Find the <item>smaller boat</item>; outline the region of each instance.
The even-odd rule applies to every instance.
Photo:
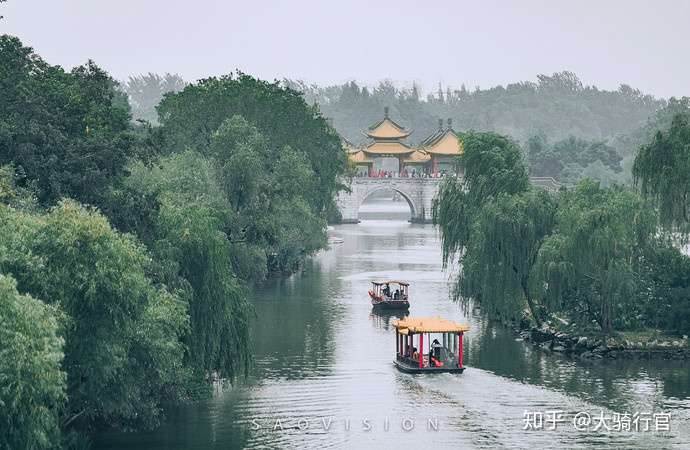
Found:
[[[388,309],[409,309],[410,305],[409,300],[409,283],[403,281],[393,280],[372,281],[372,289],[368,292],[371,299],[371,303],[375,308]]]
[[[396,332],[396,356],[394,363],[400,371],[408,373],[462,373],[465,368],[463,364],[463,334],[469,330],[469,326],[458,323],[438,317],[407,317],[392,321]]]

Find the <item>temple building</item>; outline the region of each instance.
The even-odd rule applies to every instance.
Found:
[[[366,144],[357,148],[347,141],[344,146],[348,152],[351,164],[355,167],[358,176],[370,176],[409,177],[413,176],[436,177],[448,174],[456,174],[459,170],[457,158],[463,151],[461,140],[452,127],[452,123],[449,118],[445,128],[443,122],[439,119],[439,127],[437,131],[422,141],[419,146],[414,147],[404,142],[413,132],[398,124],[389,117],[389,111],[387,106],[384,110],[384,118],[367,129],[364,133],[370,141]]]

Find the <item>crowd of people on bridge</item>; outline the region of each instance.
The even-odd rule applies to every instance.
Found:
[[[405,169],[399,172],[397,171],[389,171],[380,169],[376,170],[372,169],[368,172],[358,172],[356,177],[367,178],[442,178],[449,174],[445,170],[433,172],[429,172],[415,169],[409,171]]]

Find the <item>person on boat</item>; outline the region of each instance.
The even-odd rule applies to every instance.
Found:
[[[399,289],[396,289],[394,295],[393,299],[396,300],[398,300],[400,297],[400,293]]]
[[[389,284],[386,284],[383,290],[384,295],[388,297],[390,297],[391,293]]]
[[[441,345],[437,339],[434,339],[431,345],[432,353],[435,358],[440,360],[440,355],[442,346]]]
[[[420,357],[419,353],[416,347],[413,347],[412,350],[412,360],[419,361],[419,357]]]
[[[434,367],[439,367],[443,365],[441,362],[441,353],[442,347],[438,340],[434,339],[432,342],[429,357],[430,364],[436,366]]]

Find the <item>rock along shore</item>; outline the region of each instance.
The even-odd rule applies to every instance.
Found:
[[[673,359],[690,359],[690,349],[687,336],[674,339],[656,339],[649,341],[634,341],[618,338],[611,338],[580,336],[574,336],[564,332],[555,330],[547,324],[543,324],[542,327],[533,326],[527,329],[516,330],[523,340],[531,343],[546,352],[557,352],[584,359],[623,358],[635,358],[648,359],[652,358]]]

